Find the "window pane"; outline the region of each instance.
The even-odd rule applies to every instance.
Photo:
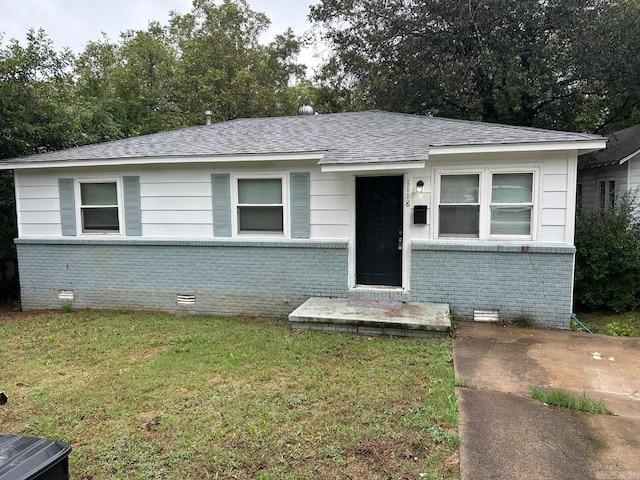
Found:
[[[260,232],[283,232],[283,210],[281,206],[271,207],[248,207],[238,206],[238,220],[240,232],[249,232],[253,231]]]
[[[469,206],[451,206],[441,205],[439,208],[439,236],[479,237],[479,206],[475,205]]]
[[[516,235],[530,235],[531,217],[532,207],[509,207],[491,206],[491,234]]]
[[[80,185],[81,191],[81,204],[85,206],[96,205],[117,205],[117,192],[116,183],[83,183]]]
[[[118,207],[111,207],[109,208],[92,208],[82,209],[82,223],[84,232],[99,231],[119,231],[118,212]]]
[[[533,173],[515,173],[513,174],[494,174],[492,177],[492,203],[531,203],[532,199]]]
[[[478,203],[479,179],[479,175],[474,174],[468,175],[443,175],[441,179],[440,203]]]
[[[282,183],[281,179],[240,179],[238,182],[238,204],[282,204]]]

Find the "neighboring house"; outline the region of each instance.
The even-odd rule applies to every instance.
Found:
[[[622,192],[637,189],[640,185],[640,124],[613,133],[609,136],[606,149],[582,155],[579,158],[577,194],[577,203],[579,208],[585,211],[593,211],[605,208],[613,204],[615,200],[616,192]]]
[[[23,308],[53,308],[72,300],[77,307],[150,309],[175,311],[285,316],[311,296],[449,303],[454,316],[472,320],[475,310],[495,310],[502,320],[528,319],[539,325],[568,328],[572,305],[577,155],[606,146],[600,136],[373,111],[352,113],[235,120],[3,161],[0,168],[15,170],[19,238],[17,244]]]

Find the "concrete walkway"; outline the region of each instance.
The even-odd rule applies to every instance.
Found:
[[[466,381],[475,388],[458,388],[460,419],[460,465],[463,479],[640,479],[640,339],[616,338],[599,335],[474,323],[461,323],[456,333],[454,344],[454,363],[457,379]],[[562,389],[580,395],[584,391],[590,399],[603,399],[615,415],[592,415],[544,405],[530,397],[529,390],[532,385]]]

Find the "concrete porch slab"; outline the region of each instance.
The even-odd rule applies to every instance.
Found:
[[[442,304],[369,300],[352,300],[344,298],[329,298],[311,297],[289,315],[289,320],[293,329],[300,330],[316,330],[366,334],[420,337],[430,337],[447,336],[451,328],[449,316],[449,304]]]

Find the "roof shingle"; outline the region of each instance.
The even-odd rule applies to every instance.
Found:
[[[325,152],[320,164],[367,163],[427,160],[430,146],[454,146],[601,140],[600,136],[504,125],[375,111],[299,116],[241,119],[165,132],[7,160],[2,163],[20,164],[24,163],[168,157]]]

